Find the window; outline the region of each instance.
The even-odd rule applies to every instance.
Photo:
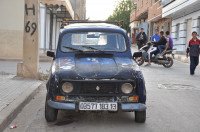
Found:
[[[139,11],[139,0],[138,0],[137,4],[138,2],[138,8],[137,8]]]
[[[179,34],[180,24],[177,24],[176,27],[175,36],[178,41],[179,38]]]
[[[126,44],[125,39],[123,35],[119,33],[99,32],[78,32],[76,33],[69,33],[65,34],[62,38],[61,47],[61,51],[65,52],[80,51],[80,50],[84,52],[91,51],[115,51],[122,52],[126,50]]]
[[[142,1],[141,7],[142,6],[143,8],[143,0]]]

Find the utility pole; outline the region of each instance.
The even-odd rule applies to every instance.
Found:
[[[20,76],[27,78],[33,78],[38,79],[39,75],[38,73],[39,61],[39,0],[24,0],[24,28],[23,47],[23,63],[20,63],[18,64],[17,75]]]

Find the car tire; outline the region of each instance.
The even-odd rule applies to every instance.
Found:
[[[139,123],[144,123],[146,120],[146,110],[144,111],[135,111],[135,121]]]
[[[57,118],[58,110],[50,107],[49,105],[48,107],[47,100],[46,98],[45,107],[45,118],[47,122],[53,122],[57,120]]]

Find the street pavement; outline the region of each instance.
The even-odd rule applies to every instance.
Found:
[[[170,68],[165,68],[161,65],[141,66],[142,71],[145,79],[147,92],[147,118],[146,122],[141,124],[134,122],[134,113],[132,112],[123,113],[123,112],[116,113],[100,112],[97,113],[93,112],[83,112],[79,113],[63,111],[59,111],[58,116],[58,120],[53,123],[47,123],[44,116],[45,97],[46,93],[45,85],[43,85],[39,92],[31,102],[24,107],[24,108],[7,128],[4,132],[55,132],[53,131],[62,132],[131,132],[196,132],[200,132],[200,96],[199,98],[200,92],[200,68],[196,69],[196,73],[193,77],[189,73],[189,64],[175,61],[173,66]],[[17,128],[13,129],[8,128],[11,125],[17,124]]]

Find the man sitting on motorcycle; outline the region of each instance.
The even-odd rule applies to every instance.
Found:
[[[165,36],[164,38],[164,33],[162,30],[159,35],[160,35],[160,40],[157,42],[151,42],[153,43],[153,47],[156,47],[157,50],[157,47],[161,45],[165,45],[166,43],[167,42]],[[155,49],[152,53],[151,51],[149,55],[150,58],[148,62],[148,65],[151,65],[151,62],[152,54],[158,51],[156,50]]]
[[[152,36],[152,40],[150,41],[154,42],[158,42],[160,39],[159,32],[157,28],[155,31],[155,35]]]
[[[166,31],[165,35],[166,33],[166,38],[167,42],[166,45],[162,45],[158,46],[159,52],[161,55],[162,56],[166,51],[167,50],[171,50],[173,47],[173,40],[169,35],[169,31]]]
[[[152,36],[152,38],[151,42],[158,42],[160,39],[160,37],[158,29],[155,30],[155,35]],[[151,57],[153,53],[155,53],[156,50],[157,52],[157,47],[155,46],[156,47],[153,46],[150,50],[148,54],[149,54],[148,58],[149,56],[149,63],[148,63],[150,66],[151,62]]]

